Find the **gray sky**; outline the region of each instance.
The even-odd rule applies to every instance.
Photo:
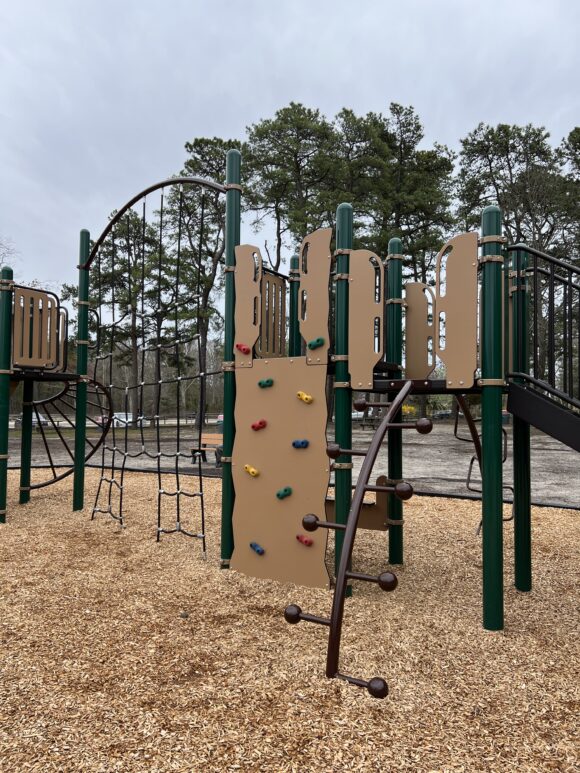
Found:
[[[245,127],[295,100],[319,109],[330,118],[345,105],[362,114],[371,110],[386,112],[391,101],[414,106],[425,127],[426,142],[438,141],[457,148],[458,140],[482,121],[545,125],[556,144],[580,121],[579,74],[580,0],[489,0],[478,3],[461,0],[359,0],[359,4],[342,0],[115,0],[0,0],[0,238],[9,237],[18,253],[15,267],[20,281],[75,282],[79,230],[86,226],[96,238],[106,223],[108,214],[144,187],[179,171],[185,158],[184,143],[196,136],[243,137]],[[252,241],[253,235],[246,229],[241,240]]]

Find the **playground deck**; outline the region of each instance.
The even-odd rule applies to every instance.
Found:
[[[127,477],[127,528],[123,530],[105,517],[89,521],[98,473],[88,469],[85,513],[70,512],[71,479],[55,485],[24,507],[14,508],[0,540],[0,627],[3,653],[0,662],[0,770],[54,771],[370,771],[572,771],[577,763],[578,655],[578,519],[575,511],[534,509],[534,592],[521,595],[511,588],[511,527],[506,524],[506,629],[495,634],[481,629],[481,549],[474,531],[480,516],[477,503],[415,497],[406,505],[406,564],[395,592],[386,596],[374,586],[357,584],[355,597],[349,601],[345,629],[345,661],[360,675],[383,674],[390,684],[390,697],[379,702],[337,680],[330,682],[322,676],[326,638],[317,627],[289,628],[281,612],[296,595],[296,587],[219,570],[219,480],[206,480],[208,562],[201,561],[200,543],[175,535],[156,543],[156,476],[135,473]],[[379,572],[385,535],[364,532],[356,543],[356,566]],[[328,613],[330,593],[312,589],[299,591],[310,612]],[[18,473],[10,472],[9,489],[14,506]]]

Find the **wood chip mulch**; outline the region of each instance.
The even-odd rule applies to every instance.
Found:
[[[526,595],[513,590],[512,525],[506,523],[506,629],[491,633],[481,628],[481,545],[474,533],[480,516],[478,503],[416,497],[406,505],[405,567],[398,570],[399,588],[389,595],[374,586],[358,584],[346,610],[342,670],[359,677],[383,676],[390,684],[390,697],[377,702],[364,691],[323,676],[327,629],[307,624],[287,626],[281,612],[292,601],[313,614],[329,614],[330,593],[262,581],[219,569],[220,480],[206,480],[208,560],[202,560],[200,543],[180,535],[165,536],[156,544],[156,479],[137,473],[126,478],[127,526],[124,530],[105,516],[89,521],[98,473],[87,470],[87,509],[72,513],[72,479],[34,494],[31,504],[17,505],[17,472],[10,473],[8,523],[0,528],[0,771],[274,771],[578,771],[579,646],[577,585],[579,521],[574,510],[534,510],[534,591]],[[368,531],[357,540],[355,570],[377,572],[384,568],[386,535]],[[198,530],[195,516],[184,524]]]

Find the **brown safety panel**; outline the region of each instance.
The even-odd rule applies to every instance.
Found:
[[[260,293],[262,270],[262,259],[259,249],[251,245],[241,245],[235,247],[236,266],[235,271],[235,288],[236,292],[234,357],[236,368],[251,368],[253,360],[253,347],[260,333]]]
[[[436,352],[445,365],[447,386],[452,388],[471,387],[474,382],[474,376],[477,365],[477,281],[478,259],[478,239],[477,232],[458,235],[447,242],[437,256],[436,280],[437,284],[437,315],[435,323],[436,345]],[[445,261],[445,292],[441,295],[443,267]],[[441,334],[441,324],[442,314],[445,319],[445,340]]]
[[[363,529],[384,531],[388,530],[388,494],[383,492],[377,492],[375,501],[365,501],[363,503],[358,523],[358,527]],[[326,517],[328,521],[335,522],[335,499],[326,498]],[[379,476],[376,481],[376,485],[386,485],[387,481],[386,476]]]
[[[231,561],[231,567],[252,576],[316,587],[329,587],[329,578],[324,562],[327,537],[326,529],[311,533],[303,530],[301,522],[304,515],[314,513],[323,521],[329,477],[329,460],[326,454],[326,436],[327,412],[325,396],[326,367],[308,367],[304,357],[290,358],[254,359],[252,369],[236,368],[236,402],[235,413],[236,433],[232,459],[232,469],[235,492],[233,523],[235,549]],[[307,448],[294,448],[293,441],[308,441]],[[273,379],[273,385],[262,389],[258,382]],[[275,495],[289,488],[292,494],[280,499]],[[298,392],[314,399],[307,403],[297,396]],[[252,545],[264,551],[261,556]],[[300,541],[296,537],[302,537],[310,545]]]
[[[261,317],[260,334],[256,350],[256,354],[261,357],[284,357],[286,352],[286,278],[267,269],[263,269],[261,281]]]
[[[331,263],[330,243],[333,229],[320,229],[305,237],[300,248],[299,261],[300,281],[299,304],[299,325],[301,334],[307,345],[306,363],[310,365],[326,364],[328,360],[329,336],[329,292],[328,287]],[[323,344],[313,349],[309,348],[308,343],[323,339]]]
[[[384,323],[384,274],[381,262],[375,254],[367,250],[355,250],[350,253],[349,275],[349,369],[352,389],[364,390],[373,387],[373,371],[376,364],[382,357],[384,345],[383,327]]]
[[[13,367],[20,368],[41,368],[54,369],[59,363],[59,332],[61,325],[58,300],[53,294],[27,288],[14,286],[13,342],[13,354],[12,359]]]
[[[427,379],[435,367],[435,335],[434,322],[436,318],[436,303],[434,290],[424,283],[405,283],[406,299],[405,332],[405,378],[414,380]]]

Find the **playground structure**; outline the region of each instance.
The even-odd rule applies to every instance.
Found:
[[[82,510],[87,416],[87,384],[95,388],[95,408],[108,415],[101,438],[103,476],[92,515],[104,511],[122,524],[123,470],[132,453],[127,445],[128,425],[109,443],[106,439],[115,406],[133,415],[141,436],[141,453],[155,458],[159,480],[157,537],[170,530],[203,539],[203,496],[200,455],[198,461],[199,492],[180,487],[180,466],[189,456],[177,436],[176,449],[165,458],[159,435],[161,389],[169,384],[178,391],[188,379],[200,381],[200,412],[204,412],[203,385],[210,373],[179,358],[180,346],[199,342],[200,310],[191,331],[181,338],[178,333],[194,298],[163,298],[165,265],[160,247],[154,293],[147,289],[139,260],[126,274],[139,279],[140,298],[153,297],[153,306],[136,308],[142,364],[137,377],[122,387],[114,384],[112,364],[127,309],[102,313],[103,303],[113,310],[121,273],[105,286],[100,251],[130,208],[156,189],[189,185],[226,197],[224,232],[225,279],[224,418],[221,563],[251,575],[323,587],[332,582],[325,561],[327,532],[335,531],[335,580],[332,612],[328,618],[304,613],[296,604],[285,609],[288,622],[310,621],[330,628],[326,674],[366,687],[374,697],[385,697],[388,687],[380,677],[367,681],[339,673],[339,659],[344,603],[352,581],[370,581],[389,592],[398,582],[391,570],[376,576],[350,571],[351,558],[358,525],[389,531],[388,565],[403,564],[403,502],[414,492],[402,476],[402,430],[431,431],[430,421],[402,422],[401,409],[409,394],[482,395],[483,624],[490,631],[503,628],[503,502],[501,412],[504,393],[514,417],[514,493],[515,585],[520,591],[531,591],[529,427],[533,425],[580,451],[580,317],[580,268],[521,245],[506,245],[497,206],[483,212],[481,233],[462,234],[449,241],[438,254],[435,286],[402,282],[403,245],[392,238],[386,262],[368,250],[353,250],[352,210],[348,204],[338,207],[335,248],[331,250],[332,230],[324,228],[306,237],[287,278],[264,267],[258,248],[240,245],[240,156],[229,151],[225,186],[189,178],[170,180],[148,189],[120,210],[90,251],[87,231],[81,237],[76,374],[55,370],[54,357],[26,372],[1,350],[0,406],[0,497],[5,480],[7,447],[1,448],[8,417],[2,401],[12,378],[61,380],[75,387],[74,508]],[[352,449],[352,392],[385,394],[385,415],[368,449]],[[201,532],[182,528],[180,497],[201,500]],[[148,448],[142,425],[144,389],[154,389],[156,410],[146,417],[157,422],[153,446]],[[372,468],[386,435],[388,452],[388,477],[371,483]],[[331,444],[325,439],[328,413],[325,389],[330,375],[334,393],[335,436]],[[175,528],[165,529],[160,518],[165,494],[177,503]],[[12,318],[19,325],[8,292],[2,293],[0,312],[4,331]],[[169,491],[162,480],[164,458],[174,459],[175,488]],[[89,288],[96,289],[100,303],[91,332],[89,322]],[[356,488],[352,494],[352,455],[365,455]],[[174,363],[170,378],[159,377],[168,352]],[[178,250],[171,286],[178,289],[181,255]],[[336,485],[333,506],[326,501],[331,472]],[[144,376],[148,356],[158,377],[149,381]],[[438,360],[444,365],[445,378],[432,377]],[[93,345],[93,372],[88,379],[89,346]],[[376,492],[377,504],[364,503],[366,492]],[[112,503],[113,493],[120,495],[117,510]]]

